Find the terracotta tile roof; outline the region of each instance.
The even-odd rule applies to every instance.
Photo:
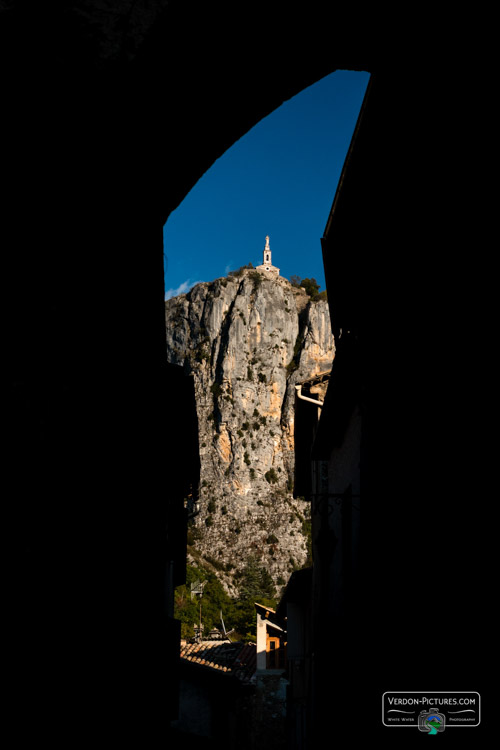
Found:
[[[199,664],[207,668],[221,671],[230,674],[245,683],[252,682],[256,671],[256,644],[239,642],[203,641],[199,643],[191,643],[181,642],[181,658],[191,662]]]

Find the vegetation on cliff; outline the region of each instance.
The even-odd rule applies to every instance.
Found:
[[[238,594],[234,598],[228,595],[215,574],[203,567],[187,566],[186,584],[176,588],[174,616],[181,621],[181,637],[187,639],[194,636],[196,627],[200,622],[200,606],[201,608],[201,621],[205,639],[212,628],[222,630],[221,612],[226,630],[235,630],[231,635],[232,640],[256,638],[256,619],[254,603],[258,602],[271,607],[276,607],[276,589],[270,574],[255,557],[250,557],[244,569],[237,574]],[[191,586],[196,581],[204,582],[202,597],[191,595]]]
[[[300,277],[296,275],[291,275],[290,282],[294,288],[302,288],[313,301],[322,300],[327,300],[327,294],[326,290],[319,292],[320,286],[315,278],[308,278],[300,279]]]
[[[276,585],[282,587],[293,570],[306,564],[311,557],[307,531],[309,506],[293,495],[295,385],[330,369],[335,351],[327,302],[321,298],[315,279],[298,280],[296,287],[282,277],[270,277],[250,267],[243,267],[227,277],[196,285],[190,292],[166,302],[167,355],[170,362],[182,366],[194,381],[199,430],[200,462],[199,513],[192,519],[188,535],[188,562],[199,568],[204,566],[217,577],[232,600],[240,602],[238,612],[242,612],[240,576],[254,557]]]

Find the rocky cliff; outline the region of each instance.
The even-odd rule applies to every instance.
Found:
[[[235,594],[233,577],[251,555],[260,558],[278,585],[286,581],[293,567],[304,565],[307,555],[308,504],[292,497],[294,456],[294,385],[313,375],[330,369],[335,350],[327,301],[312,302],[304,290],[293,287],[286,279],[244,269],[239,275],[198,284],[189,292],[166,302],[167,349],[169,362],[184,366],[194,379],[198,415],[201,470],[199,502],[200,510],[189,532],[189,556],[195,560],[201,556],[214,566],[228,591]]]

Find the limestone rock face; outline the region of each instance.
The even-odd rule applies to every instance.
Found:
[[[286,581],[293,567],[303,565],[307,556],[305,530],[309,516],[309,504],[292,496],[294,460],[294,385],[318,373],[330,370],[335,351],[327,301],[312,302],[304,290],[294,288],[285,278],[244,270],[241,275],[198,284],[188,293],[165,302],[168,360],[185,368],[194,379],[199,429],[201,472],[199,501],[200,510],[190,531],[188,552],[195,561],[199,555],[213,565],[228,592],[235,593],[232,575],[243,567],[250,556],[258,557],[277,583]]]

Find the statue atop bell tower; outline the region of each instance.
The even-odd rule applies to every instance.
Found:
[[[272,265],[272,258],[270,244],[270,240],[269,236],[266,236],[265,241],[265,245],[263,253],[263,264],[256,267],[256,270],[274,274],[277,276],[279,275],[279,268]]]

